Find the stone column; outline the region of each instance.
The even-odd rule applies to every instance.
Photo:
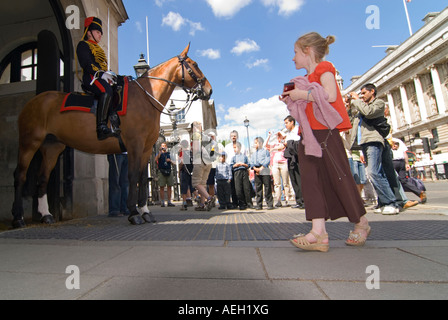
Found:
[[[438,71],[434,65],[430,67],[433,84],[434,91],[436,98],[437,103],[439,112],[439,114],[444,115],[447,111],[447,107],[444,100],[443,95],[440,79]]]
[[[388,106],[389,104],[389,111],[391,116],[392,124],[392,128],[394,132],[398,130],[398,123],[395,108],[395,106],[392,95],[390,92],[387,92]]]
[[[425,103],[423,91],[420,79],[417,74],[413,79],[416,91],[417,100],[420,111],[422,121],[426,121],[428,117],[427,109]]]
[[[410,124],[412,123],[412,120],[410,112],[408,100],[406,90],[404,86],[402,84],[400,87],[400,91],[403,109],[405,117],[407,123]]]

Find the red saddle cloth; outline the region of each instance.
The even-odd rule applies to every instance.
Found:
[[[94,95],[82,93],[68,93],[65,97],[62,103],[60,110],[61,113],[71,111],[94,112],[95,99]],[[123,77],[119,76],[118,79],[118,83],[116,89],[114,92],[114,97],[112,101],[112,109],[120,116],[125,115],[127,111],[128,93],[128,89],[129,81],[128,77]]]

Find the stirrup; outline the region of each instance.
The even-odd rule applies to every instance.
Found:
[[[114,137],[114,133],[105,125],[103,124],[98,126],[96,132],[97,130],[97,137],[99,141],[104,140],[110,137]]]

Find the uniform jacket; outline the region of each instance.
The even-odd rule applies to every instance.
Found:
[[[103,49],[94,41],[88,40],[84,40],[78,43],[77,50],[77,54],[79,63],[83,70],[84,74],[89,74],[94,76],[97,71],[102,71],[106,72],[108,68],[108,64],[106,55]]]

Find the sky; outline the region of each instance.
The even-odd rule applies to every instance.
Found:
[[[246,139],[246,128],[242,125],[245,118],[249,119],[251,140],[256,136],[266,137],[268,131],[276,131],[284,128],[283,120],[288,114],[286,106],[277,99],[282,90],[283,84],[295,77],[305,75],[304,70],[296,70],[293,61],[295,41],[306,32],[315,31],[323,36],[334,35],[337,41],[331,46],[327,60],[332,62],[344,80],[344,87],[350,85],[352,76],[362,75],[385,57],[385,46],[401,44],[409,38],[410,33],[403,0],[123,0],[129,19],[119,29],[119,74],[135,75],[133,67],[137,62],[141,53],[147,53],[146,28],[146,16],[149,22],[149,64],[154,66],[179,54],[191,42],[189,56],[198,63],[200,68],[211,83],[218,121],[218,140],[228,139],[230,131],[236,128],[240,133],[240,140]],[[414,33],[424,25],[422,20],[427,13],[441,11],[448,6],[448,0],[413,0],[407,3],[411,27]]]

